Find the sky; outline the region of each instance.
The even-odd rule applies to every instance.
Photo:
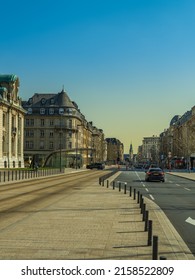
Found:
[[[58,93],[64,88],[71,100],[76,102],[88,121],[92,121],[97,128],[103,129],[105,137],[117,137],[124,145],[125,153],[128,153],[131,142],[135,154],[137,151],[137,147],[142,144],[143,137],[158,135],[169,127],[170,120],[176,115],[182,115],[195,105],[194,97],[195,87],[195,0],[72,0],[35,0],[21,1],[10,0],[1,2],[0,70],[0,74],[16,74],[20,80],[19,96],[24,100],[28,100],[34,93]]]

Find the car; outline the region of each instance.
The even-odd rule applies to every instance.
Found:
[[[160,168],[149,168],[146,172],[145,170],[146,175],[145,176],[145,181],[158,181],[165,182],[165,175],[164,171]]]
[[[86,166],[87,169],[94,169],[103,170],[105,168],[105,164],[104,163],[100,163],[96,162],[98,163],[92,163]]]

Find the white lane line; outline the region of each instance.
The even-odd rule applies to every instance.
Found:
[[[144,189],[148,192],[150,191],[146,188]]]
[[[181,186],[178,184],[176,184],[176,186]]]
[[[150,196],[153,201],[154,199],[155,198],[151,195],[148,195]]]
[[[183,188],[189,191],[192,191],[188,188],[185,187]]]

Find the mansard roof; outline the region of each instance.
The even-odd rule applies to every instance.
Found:
[[[0,82],[14,82],[19,79],[18,78],[16,75],[12,74],[0,74]]]
[[[43,107],[43,105],[47,107],[52,105],[52,107],[63,107],[72,108],[76,108],[76,105],[75,107],[74,102],[72,102],[66,92],[62,90],[61,92],[57,94],[55,93],[35,93],[28,101],[23,103],[24,106],[37,107]]]

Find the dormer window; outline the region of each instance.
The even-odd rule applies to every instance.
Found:
[[[60,115],[64,114],[64,108],[59,108],[59,113]]]
[[[27,114],[32,114],[32,108],[28,108]]]
[[[52,115],[54,114],[54,108],[49,108],[49,114]]]
[[[41,115],[45,114],[45,108],[40,108],[40,113]]]
[[[41,102],[43,105],[46,103],[46,99],[44,98],[43,99],[42,97]]]

